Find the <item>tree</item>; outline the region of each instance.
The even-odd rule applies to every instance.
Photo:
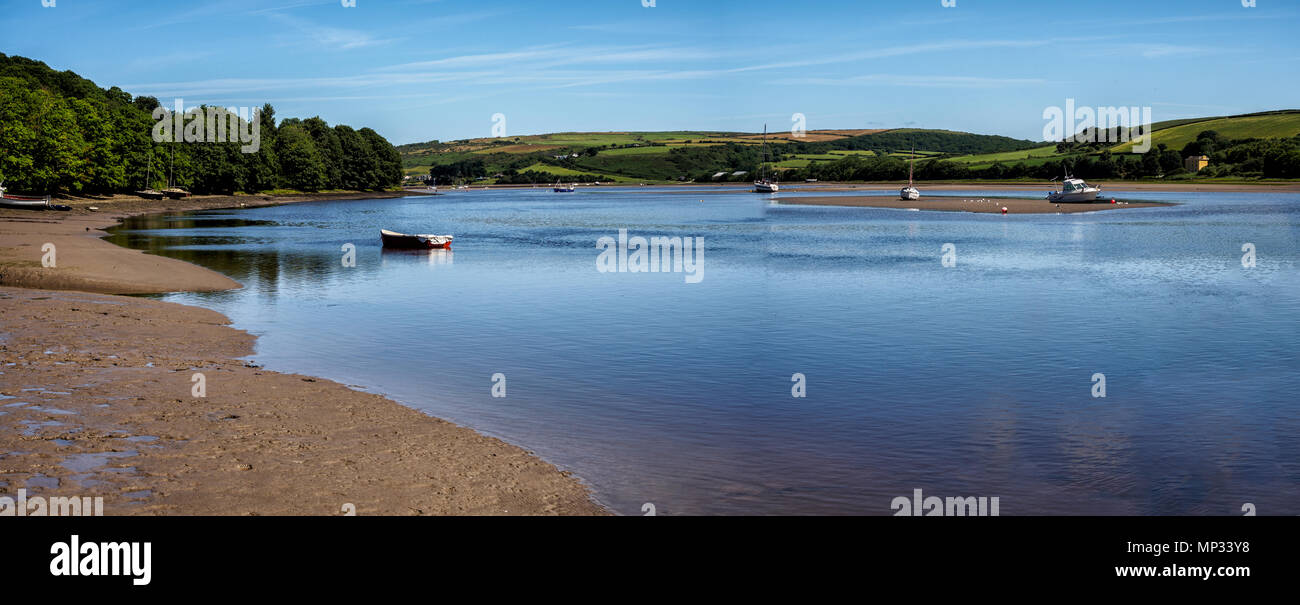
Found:
[[[280,175],[287,187],[303,191],[317,191],[326,185],[326,169],[323,159],[305,128],[299,124],[286,124],[277,131],[276,151],[280,162]]]

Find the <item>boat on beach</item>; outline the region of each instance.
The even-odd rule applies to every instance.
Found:
[[[163,192],[153,189],[151,184],[152,172],[152,153],[150,153],[149,160],[145,182],[144,189],[135,192],[136,195],[143,198],[153,200],[161,200],[165,197]]]
[[[403,249],[449,249],[453,239],[453,235],[408,234],[381,229],[381,240],[384,248]]]
[[[1048,202],[1067,203],[1094,202],[1101,191],[1100,187],[1091,186],[1081,179],[1073,178],[1066,173],[1061,190],[1047,193]]]
[[[779,186],[775,181],[768,178],[766,171],[767,156],[766,137],[766,123],[764,126],[762,148],[762,157],[760,163],[760,179],[754,182],[754,192],[761,193],[777,193],[779,190]]]
[[[182,199],[191,195],[191,193],[178,187],[174,175],[174,149],[171,158],[171,165],[169,165],[168,188],[164,189],[160,193],[165,196],[172,199]]]
[[[20,196],[7,194],[2,181],[0,181],[0,206],[14,208],[43,210],[51,208],[50,200],[50,196],[37,197],[31,196]]]
[[[900,198],[903,200],[917,200],[921,197],[919,191],[914,186],[913,174],[914,160],[914,148],[909,158],[909,182],[907,187],[900,189]]]

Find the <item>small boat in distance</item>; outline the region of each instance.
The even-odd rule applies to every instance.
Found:
[[[1094,202],[1101,191],[1100,187],[1089,186],[1084,180],[1071,177],[1067,172],[1063,181],[1062,190],[1047,193],[1048,202],[1067,203]]]
[[[381,240],[384,248],[407,249],[435,249],[440,248],[449,249],[453,239],[452,235],[407,234],[381,229]]]
[[[15,208],[44,210],[51,208],[50,201],[50,196],[37,197],[27,196],[19,196],[6,194],[3,185],[3,181],[0,181],[0,206]]]
[[[152,153],[149,154],[149,162],[145,182],[145,188],[135,192],[137,196],[147,199],[154,200],[161,200],[165,197],[162,192],[152,188],[151,180],[152,162]]]
[[[568,193],[576,191],[576,183],[573,183],[567,186],[562,185],[561,183],[557,181],[553,188],[553,192],[562,193]]]
[[[762,157],[760,163],[760,179],[754,182],[754,192],[761,193],[777,193],[779,190],[779,186],[775,181],[768,179],[766,171],[767,156],[766,147],[766,123],[764,126],[762,148]]]
[[[178,187],[174,177],[174,146],[171,157],[171,164],[169,167],[168,184],[168,188],[160,192],[168,198],[177,199],[181,199],[191,195],[189,192]]]
[[[909,157],[909,181],[908,186],[900,190],[900,198],[903,200],[916,200],[920,198],[920,193],[914,186],[913,174],[914,160],[914,147],[911,154]]]

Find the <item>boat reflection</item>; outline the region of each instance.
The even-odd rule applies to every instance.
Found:
[[[420,263],[426,263],[431,266],[448,265],[454,265],[454,252],[450,249],[399,249],[383,248],[381,256],[381,266],[389,266],[390,262],[397,265]]]

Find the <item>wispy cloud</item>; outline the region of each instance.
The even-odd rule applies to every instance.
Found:
[[[731,69],[732,72],[740,72],[803,67],[895,57],[924,53],[1000,48],[1028,48],[1048,45],[1049,40],[968,40],[933,43],[901,45],[872,50],[820,56],[815,58],[769,63]]]
[[[293,42],[302,43],[307,42],[320,46],[345,50],[387,44],[397,40],[397,38],[377,38],[365,30],[341,28],[326,26],[303,19],[279,13],[271,13],[271,16],[285,24],[295,31],[300,36]]]
[[[969,76],[899,75],[892,74],[869,74],[842,78],[801,78],[778,80],[780,84],[813,85],[872,85],[920,87],[966,88],[995,88],[1046,84],[1050,81],[1039,78],[1004,78]]]

